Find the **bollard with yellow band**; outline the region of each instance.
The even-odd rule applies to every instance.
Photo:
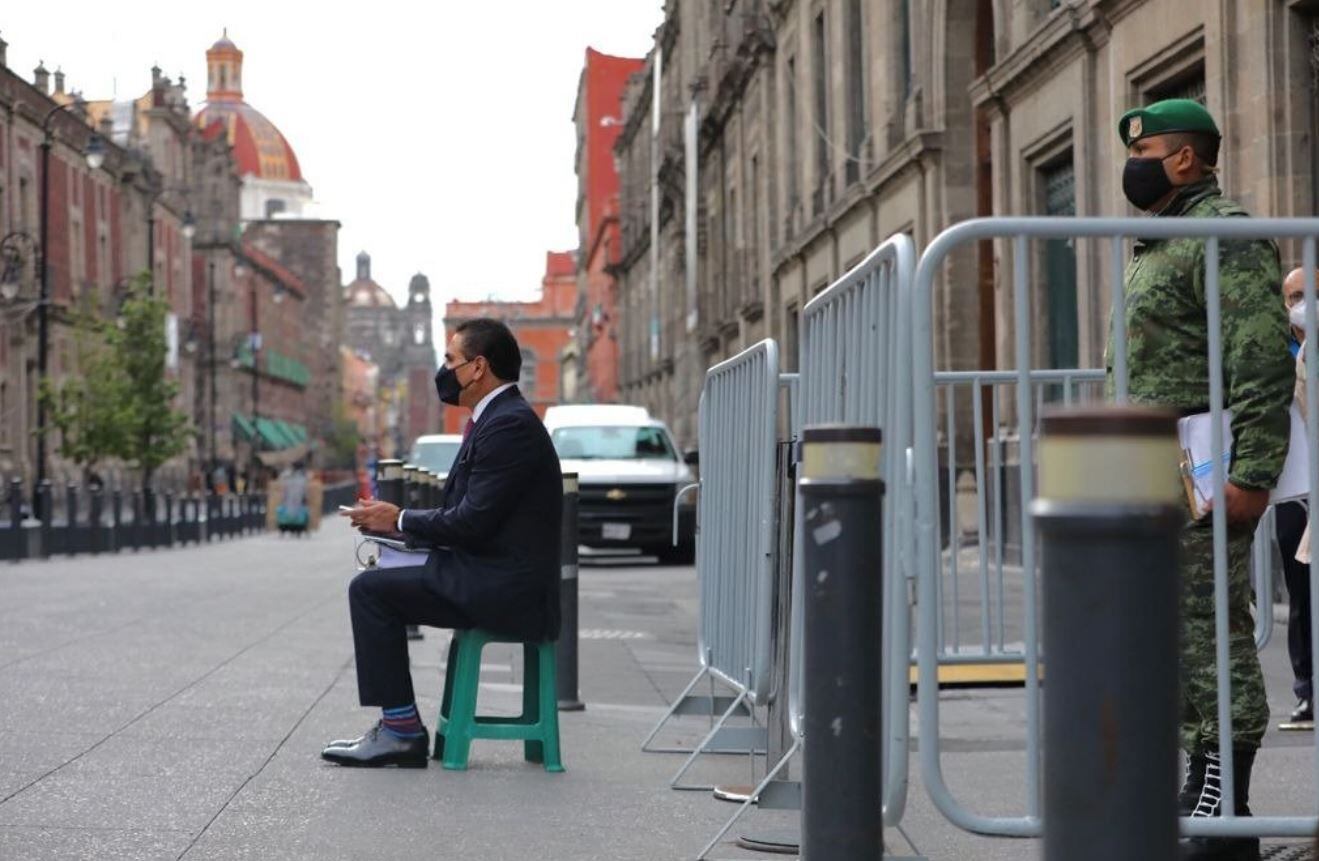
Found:
[[[1059,410],[1043,414],[1039,447],[1039,493],[1031,509],[1039,530],[1043,597],[1043,650],[1051,669],[1044,690],[1044,861],[1097,861],[1118,858],[1176,858],[1178,849],[1177,771],[1179,584],[1177,565],[1178,533],[1182,523],[1175,413],[1157,409],[1111,406]]]
[[[806,861],[857,861],[879,857],[882,849],[882,780],[881,657],[875,634],[877,620],[883,619],[881,434],[879,428],[851,426],[808,426],[802,434],[799,486],[803,506],[804,636],[803,646],[804,748],[802,787],[802,858]]]

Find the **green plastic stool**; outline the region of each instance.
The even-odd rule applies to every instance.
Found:
[[[466,770],[472,739],[523,740],[525,760],[544,764],[546,772],[563,772],[559,744],[555,642],[526,642],[480,629],[455,630],[450,646],[442,702],[437,724],[433,756],[448,770]],[[489,643],[521,643],[524,653],[523,713],[516,717],[476,716],[476,708],[482,649]]]

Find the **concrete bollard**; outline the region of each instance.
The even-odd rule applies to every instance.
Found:
[[[799,486],[805,510],[804,547],[804,732],[802,834],[803,861],[861,861],[880,857],[882,850],[882,773],[881,657],[877,642],[877,620],[883,619],[881,434],[877,427],[817,426],[803,431]]]
[[[11,528],[18,530],[22,528],[24,518],[22,513],[23,501],[23,483],[21,479],[15,478],[10,480],[8,501],[10,509]]]
[[[73,482],[66,482],[65,492],[66,521],[63,546],[58,549],[66,555],[73,555],[83,552],[90,552],[83,539],[83,533],[78,530],[78,512],[77,485]]]
[[[116,553],[127,544],[123,530],[123,492],[117,485],[111,492],[111,526],[113,538],[113,546]]]
[[[133,515],[130,533],[130,545],[135,552],[140,551],[143,544],[144,526],[144,510],[142,493],[141,489],[135,489],[131,492],[130,503],[130,509]]]
[[[1178,808],[1179,622],[1178,534],[1183,522],[1176,471],[1180,459],[1174,412],[1128,407],[1089,407],[1044,413],[1039,446],[1039,494],[1031,509],[1040,535],[1043,602],[1043,651],[1049,665],[1044,691],[1044,861],[1107,861],[1118,858],[1177,858]]]
[[[88,537],[88,552],[99,554],[109,550],[107,538],[107,533],[103,520],[104,506],[103,487],[94,484],[89,490]]]
[[[52,554],[53,524],[53,492],[52,483],[47,479],[39,483],[36,489],[36,496],[34,511],[38,513],[40,524],[38,530],[38,544],[37,553],[33,554],[36,558],[45,558]]]
[[[377,497],[381,500],[400,506],[404,506],[403,489],[403,461],[392,459],[384,459],[377,462],[376,476],[377,490]]]
[[[562,711],[579,711],[585,708],[579,697],[578,620],[579,599],[578,578],[578,504],[579,489],[577,473],[563,473],[563,502],[561,524],[561,630],[556,652],[557,660],[556,672],[558,708]]]

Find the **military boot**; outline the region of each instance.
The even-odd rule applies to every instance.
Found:
[[[1222,794],[1220,760],[1217,751],[1190,756],[1187,777],[1179,799],[1182,815],[1194,818],[1221,817]],[[1219,837],[1191,837],[1181,840],[1180,853],[1181,861],[1260,861],[1260,844],[1258,838]],[[1252,816],[1248,804],[1250,779],[1256,751],[1234,750],[1234,797],[1235,815],[1239,817]]]

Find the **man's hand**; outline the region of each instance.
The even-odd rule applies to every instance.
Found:
[[[1252,523],[1258,520],[1268,507],[1270,494],[1267,489],[1257,490],[1243,489],[1227,481],[1224,493],[1228,523],[1235,525]]]
[[[393,533],[397,531],[398,520],[400,511],[399,507],[387,502],[375,500],[360,500],[357,507],[342,513],[350,518],[353,527],[379,533]]]

